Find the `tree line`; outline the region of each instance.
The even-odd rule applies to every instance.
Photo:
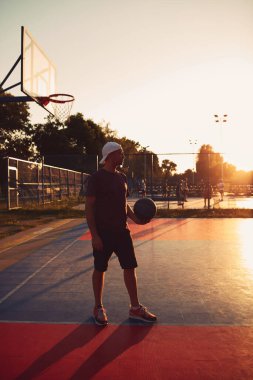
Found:
[[[83,114],[79,112],[71,116],[65,124],[61,124],[50,115],[46,118],[44,123],[31,124],[29,104],[21,103],[0,103],[0,157],[8,156],[27,160],[40,161],[44,157],[45,163],[74,170],[90,172],[96,170],[97,157],[100,157],[102,148],[105,143],[112,140],[121,144],[125,154],[124,170],[130,178],[150,178],[154,181],[165,181],[171,183],[175,182],[180,178],[188,178],[189,183],[209,180],[214,183],[218,182],[221,177],[221,167],[224,179],[236,183],[240,178],[240,183],[251,183],[253,172],[238,172],[235,166],[223,161],[223,157],[218,153],[214,152],[213,148],[208,144],[201,146],[196,158],[196,171],[188,169],[183,173],[178,173],[177,164],[169,159],[165,159],[160,162],[158,155],[142,146],[139,142],[123,137],[119,137],[116,131],[112,130],[108,124],[99,125],[90,119],[85,119]],[[10,94],[2,94],[1,96],[10,96]]]

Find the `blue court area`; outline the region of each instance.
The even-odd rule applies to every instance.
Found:
[[[130,225],[138,262],[139,297],[142,303],[158,316],[158,324],[148,327],[139,322],[130,322],[128,318],[129,299],[123,281],[123,275],[116,256],[112,256],[106,278],[104,297],[104,302],[111,325],[104,329],[95,326],[91,317],[94,302],[91,284],[93,261],[90,236],[86,223],[76,219],[34,235],[32,230],[15,242],[3,240],[0,252],[0,331],[2,363],[0,369],[1,379],[28,378],[52,379],[58,373],[61,379],[117,379],[126,379],[135,370],[137,379],[253,379],[253,253],[253,219],[174,219],[156,219],[144,226]]]

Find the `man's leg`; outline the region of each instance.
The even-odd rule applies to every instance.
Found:
[[[102,326],[106,326],[108,323],[108,319],[106,313],[106,311],[103,306],[102,302],[103,290],[104,286],[105,272],[100,272],[95,269],[94,270],[92,277],[93,288],[95,300],[95,305],[93,314],[95,321],[96,324]]]
[[[119,244],[115,253],[116,253],[119,259],[122,268],[124,272],[124,280],[130,299],[131,306],[129,310],[129,317],[131,318],[149,322],[153,322],[156,320],[156,316],[148,311],[146,307],[140,304],[138,297],[137,280],[136,270],[137,264],[132,239],[129,231],[125,231],[125,233],[120,238]],[[125,269],[130,268],[132,269]]]
[[[102,299],[104,286],[105,272],[100,272],[95,269],[94,270],[92,278],[93,288],[95,300],[95,306],[103,305],[102,304]]]
[[[129,311],[129,316],[130,318],[152,323],[156,321],[157,317],[153,314],[148,311],[147,308],[140,304],[138,298],[137,285],[137,281],[136,270],[134,269],[124,269],[124,278],[126,287],[128,291],[130,297],[131,307]]]
[[[131,306],[134,307],[138,307],[139,305],[138,295],[137,284],[137,279],[136,272],[135,268],[131,269],[124,269],[124,281],[130,298]]]

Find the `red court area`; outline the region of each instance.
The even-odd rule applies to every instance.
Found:
[[[253,327],[244,327],[154,326],[110,326],[102,329],[94,325],[16,324],[1,325],[1,379],[7,380],[12,379],[104,379],[187,379],[191,380],[200,379],[253,379],[252,359],[253,343]]]
[[[164,380],[253,379],[253,302],[252,298],[253,284],[252,233],[253,221],[240,219],[156,219],[144,226],[130,225],[139,265],[138,270],[139,291],[141,300],[157,314],[158,322],[154,325],[133,323],[127,319],[128,298],[125,292],[118,261],[112,258],[107,275],[105,303],[111,324],[104,328],[94,325],[91,316],[93,298],[91,288],[92,258],[89,232],[85,223],[58,230],[51,234],[44,247],[40,242],[46,238],[41,236],[37,250],[34,240],[30,254],[0,272],[0,380],[54,379],[59,380],[76,379],[114,380],[137,379]],[[29,247],[27,240],[23,245],[15,247],[7,252],[10,258]]]

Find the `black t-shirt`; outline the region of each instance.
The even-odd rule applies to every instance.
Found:
[[[128,194],[127,180],[125,175],[117,171],[113,173],[109,172],[104,169],[100,169],[89,178],[86,194],[86,196],[96,196],[95,207],[95,221],[98,230],[118,230],[127,227],[127,205],[126,198]]]

